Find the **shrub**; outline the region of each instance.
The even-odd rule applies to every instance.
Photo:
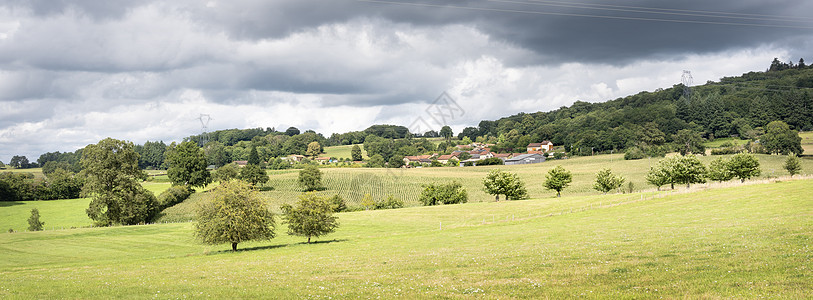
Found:
[[[400,199],[395,198],[393,195],[388,195],[386,199],[381,201],[376,201],[375,205],[375,209],[390,209],[403,208],[404,206],[404,202]]]
[[[463,188],[461,183],[454,181],[454,182],[443,184],[437,184],[433,183],[428,185],[424,185],[424,189],[421,194],[420,199],[422,203],[426,206],[442,204],[453,204],[466,203],[468,199],[467,191]]]
[[[31,211],[31,215],[28,220],[29,225],[28,230],[31,231],[42,231],[43,229],[44,222],[40,221],[40,217],[38,209],[34,208]]]
[[[711,155],[726,155],[739,153],[740,151],[733,147],[727,147],[723,148],[716,148],[711,150]]]
[[[368,193],[369,194],[365,194],[361,201],[361,208],[362,206],[364,210],[367,210],[374,209],[376,204],[371,195]]]
[[[640,148],[636,147],[631,147],[625,152],[624,159],[627,160],[633,160],[642,159],[646,157],[646,155]]]
[[[563,152],[554,152],[553,155],[554,159],[561,159],[565,157],[565,153]]]
[[[344,200],[340,195],[337,194],[330,198],[330,200],[334,207],[334,211],[337,212],[347,211],[348,209]]]
[[[181,185],[176,186],[172,186],[168,189],[161,193],[158,197],[158,203],[161,210],[173,206],[186,200],[194,192],[191,188]]]
[[[503,165],[504,163],[505,162],[501,159],[496,157],[491,157],[493,158],[488,158],[480,160],[477,163],[478,166],[489,165]]]

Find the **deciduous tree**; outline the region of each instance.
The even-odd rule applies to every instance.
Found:
[[[546,175],[546,179],[543,184],[546,189],[554,190],[557,191],[557,197],[561,197],[561,191],[569,185],[572,181],[572,174],[560,165],[548,171]]]
[[[275,222],[273,214],[257,192],[246,183],[238,180],[234,180],[223,183],[212,191],[211,201],[203,204],[198,212],[198,217],[194,235],[204,243],[212,245],[226,243],[231,243],[233,252],[237,250],[237,245],[242,242],[254,240],[268,240],[274,237]]]
[[[758,160],[753,154],[747,153],[740,153],[731,157],[727,164],[729,172],[735,177],[739,179],[743,182],[747,179],[761,175],[760,165]]]
[[[318,196],[312,192],[300,194],[297,205],[284,204],[281,208],[283,212],[284,223],[288,225],[288,235],[304,236],[308,238],[308,243],[310,243],[312,237],[319,237],[335,231],[339,225],[337,219],[334,215],[334,206],[329,199]]]
[[[313,191],[322,190],[323,188],[321,181],[322,177],[322,174],[318,167],[311,165],[307,165],[304,169],[300,170],[299,175],[298,181],[301,187],[306,191]]]
[[[351,149],[351,157],[353,161],[361,161],[362,159],[362,153],[361,148],[357,145],[353,145],[353,146]]]
[[[269,178],[266,172],[266,170],[257,165],[249,164],[242,168],[241,167],[239,178],[253,186],[263,184],[269,181]]]
[[[596,176],[596,181],[593,187],[597,190],[602,192],[606,194],[610,191],[618,188],[626,181],[623,177],[613,174],[609,168],[606,168],[599,171]]]
[[[495,196],[496,201],[499,201],[499,195],[505,195],[506,200],[518,200],[527,198],[527,191],[525,188],[524,183],[515,173],[505,172],[498,169],[494,169],[489,172],[483,181],[484,186],[487,193]]]
[[[791,176],[795,175],[800,173],[801,169],[801,164],[800,160],[797,155],[791,154],[789,154],[783,165],[783,168],[788,171]]]
[[[203,151],[195,142],[187,141],[177,145],[173,143],[166,155],[166,159],[169,166],[167,174],[173,185],[184,185],[194,187],[204,187],[212,181],[211,175],[207,168],[208,162]]]
[[[100,225],[125,224],[136,224],[148,221],[157,213],[158,203],[153,193],[143,188],[137,181],[145,176],[138,166],[138,154],[133,150],[133,143],[110,138],[106,138],[98,143],[89,145],[83,151],[81,163],[83,169],[82,174],[85,179],[83,190],[84,195],[90,195],[92,199],[86,212],[90,218]]]
[[[39,212],[37,208],[33,208],[31,211],[31,215],[28,220],[29,227],[28,228],[29,231],[42,231],[43,229],[44,222],[40,221],[40,216]]]
[[[766,132],[760,139],[760,141],[765,150],[771,153],[786,155],[792,153],[798,155],[802,154],[804,150],[801,146],[801,138],[796,130],[791,130],[787,123],[780,121],[773,121],[766,125]]]

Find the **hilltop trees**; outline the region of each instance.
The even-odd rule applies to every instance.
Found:
[[[237,180],[233,180],[223,183],[212,191],[211,201],[203,204],[198,212],[198,218],[195,227],[195,236],[200,239],[203,243],[212,245],[226,243],[231,243],[232,251],[236,251],[238,243],[254,240],[267,240],[274,237],[275,222],[273,215],[257,192],[252,189],[247,183]]]
[[[177,145],[173,143],[166,155],[166,159],[169,166],[167,174],[173,185],[184,185],[192,187],[204,187],[212,182],[211,173],[207,170],[208,162],[203,150],[197,146],[196,142],[187,141]]]
[[[330,199],[318,196],[312,192],[300,194],[298,203],[294,206],[285,203],[281,208],[284,214],[284,223],[288,225],[288,235],[306,236],[308,239],[307,243],[310,243],[312,237],[318,237],[335,231],[338,226],[337,218],[333,216],[335,207]]]
[[[143,178],[143,173],[138,167],[138,154],[134,151],[132,143],[110,138],[106,138],[98,143],[89,145],[84,149],[81,161],[85,183],[83,190],[84,195],[90,195],[92,199],[86,212],[90,218],[100,225],[125,224],[135,224],[145,222],[152,218],[157,212],[157,200],[153,193],[143,188],[137,180]]]
[[[524,182],[514,173],[500,171],[499,169],[494,169],[489,172],[483,181],[486,193],[490,194],[495,196],[496,201],[499,201],[499,195],[505,195],[506,200],[518,200],[527,198],[527,191],[525,188]]]
[[[557,193],[557,197],[561,197],[561,191],[569,185],[572,181],[572,174],[560,165],[548,171],[546,175],[546,179],[543,185],[546,189],[555,190]]]

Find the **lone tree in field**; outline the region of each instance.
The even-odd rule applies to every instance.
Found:
[[[602,192],[606,194],[610,191],[618,188],[626,181],[623,177],[613,174],[609,168],[606,168],[599,171],[596,176],[596,181],[593,187],[597,190]]]
[[[357,145],[353,145],[353,146],[351,149],[351,157],[353,161],[362,161],[362,153],[361,148]]]
[[[211,192],[211,202],[203,204],[198,212],[198,219],[195,228],[195,236],[200,239],[203,243],[213,245],[227,243],[231,243],[233,252],[237,250],[237,245],[242,242],[254,240],[268,240],[274,237],[275,222],[273,214],[268,208],[257,192],[246,183],[239,180],[233,180],[223,183]]]
[[[266,172],[266,170],[257,165],[247,164],[245,167],[241,168],[239,178],[244,181],[247,182],[253,186],[261,185],[269,181],[269,178]]]
[[[546,189],[554,190],[557,191],[557,197],[561,197],[561,191],[569,185],[572,181],[572,174],[559,165],[549,171],[543,184]]]
[[[284,223],[288,225],[288,235],[304,236],[308,238],[307,243],[310,243],[312,237],[318,237],[335,231],[338,226],[337,218],[333,216],[335,207],[330,199],[324,197],[320,197],[311,192],[300,195],[298,203],[294,206],[285,203],[281,208],[283,212]]]
[[[740,153],[731,157],[727,164],[729,172],[735,177],[739,179],[743,182],[747,179],[761,175],[760,165],[758,160],[753,154],[747,153]]]
[[[499,201],[499,195],[505,195],[506,200],[518,200],[527,198],[527,190],[525,189],[524,182],[514,173],[500,171],[499,169],[494,169],[489,172],[483,181],[484,186],[487,193],[495,196],[496,201]]]
[[[795,175],[800,173],[801,169],[801,164],[800,160],[797,155],[791,154],[790,154],[785,161],[784,165],[783,163],[783,168],[788,171],[791,176]]]
[[[315,191],[324,189],[321,182],[322,174],[318,167],[311,165],[307,165],[304,169],[300,170],[299,175],[298,181],[301,186],[306,192],[311,191]]]
[[[213,181],[210,172],[207,170],[208,162],[203,150],[194,142],[188,141],[177,145],[171,144],[165,158],[169,166],[167,174],[173,185],[184,185],[192,187],[204,187]]]
[[[40,216],[39,212],[37,208],[33,208],[31,211],[31,215],[28,220],[29,227],[28,228],[29,231],[42,231],[43,229],[44,222],[40,221]]]
[[[109,138],[105,138],[98,143],[89,145],[84,148],[81,159],[82,173],[85,179],[83,194],[91,196],[92,199],[86,211],[89,217],[99,225],[107,226],[114,224],[136,224],[148,221],[158,212],[158,202],[153,193],[143,188],[137,180],[145,177],[138,165],[139,155],[135,152],[132,143]]]

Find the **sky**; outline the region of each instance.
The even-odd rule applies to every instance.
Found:
[[[228,1],[156,0],[99,1],[95,0],[0,0],[0,161],[8,163],[13,155],[25,155],[33,162],[44,152],[72,151],[110,136],[140,144],[149,141],[178,141],[202,131],[201,114],[209,115],[207,130],[270,127],[283,131],[290,126],[325,134],[362,130],[373,124],[396,124],[423,131],[449,125],[457,132],[468,126],[523,112],[550,111],[577,101],[600,102],[680,83],[684,70],[690,70],[695,85],[752,71],[764,71],[775,57],[786,62],[813,55],[813,1],[793,0],[688,0],[684,1],[582,0],[575,2],[533,0],[235,0]],[[448,112],[439,119],[437,111]]]

